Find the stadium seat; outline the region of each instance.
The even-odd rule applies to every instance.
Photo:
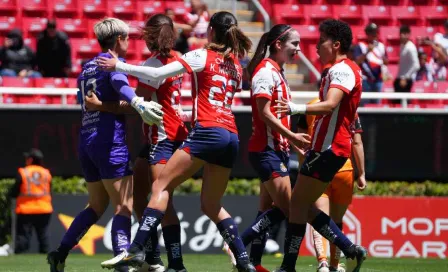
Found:
[[[365,27],[363,26],[353,26],[351,27],[352,31],[352,34],[354,39],[354,43],[368,39],[365,33]]]
[[[412,26],[410,27],[411,31],[411,39],[415,42],[416,42],[426,37],[428,37],[432,39],[434,35],[437,31],[432,27],[418,26]]]
[[[2,85],[5,87],[24,87],[26,88],[35,87],[35,79],[31,78],[10,77],[1,77],[2,79]]]
[[[121,19],[134,20],[138,19],[138,12],[136,3],[132,1],[128,0],[111,0],[107,2],[108,6],[108,9],[113,17],[116,17]]]
[[[393,64],[397,64],[399,60],[400,56],[400,47],[398,46],[392,46],[388,45],[390,46],[386,46],[386,50],[389,62],[389,63]]]
[[[0,34],[6,35],[4,34],[6,34],[11,30],[15,28],[20,28],[20,21],[19,21],[14,17],[0,17]]]
[[[107,12],[107,1],[105,0],[80,0],[79,5],[84,16],[85,17],[91,18],[97,20],[102,17],[106,16]]]
[[[44,88],[65,88],[67,87],[67,83],[65,79],[63,78],[38,78],[36,79],[35,80],[35,87]]]
[[[443,23],[448,17],[448,10],[446,6],[422,6],[420,7],[419,8],[419,12],[422,17],[426,18],[427,23],[434,26],[439,25],[443,25]]]
[[[162,1],[138,1],[137,4],[137,9],[140,13],[141,11],[142,16],[140,19],[144,20],[148,17],[155,14],[159,13],[163,13],[165,12],[164,7]]]
[[[75,78],[66,78],[67,83],[67,87],[70,88],[77,88],[77,79]]]
[[[129,35],[132,38],[138,38],[142,35],[141,30],[144,26],[145,22],[143,21],[137,20],[133,20],[131,21],[127,21],[128,25],[130,26]]]
[[[76,56],[78,58],[84,59],[91,58],[97,55],[100,51],[101,50],[99,45],[96,39],[71,39],[70,41],[72,48],[72,55]]]
[[[129,45],[127,53],[127,55],[126,59],[132,59],[139,60],[140,62],[141,56],[141,51],[138,50],[137,41],[138,40],[132,39],[129,40]]]
[[[53,0],[52,6],[53,16],[53,17],[68,18],[76,18],[78,13],[78,1],[76,0]]]
[[[372,22],[376,23],[379,25],[390,25],[393,21],[391,10],[389,6],[362,6],[362,14],[365,19],[365,24]]]
[[[145,41],[141,40],[136,40],[136,49],[140,51],[142,55],[142,60],[144,60],[149,57],[150,53],[150,52],[147,47]]]
[[[0,94],[0,105],[1,103],[5,104],[9,104],[18,103],[19,99],[20,98],[16,95],[12,94]]]
[[[1,0],[0,11],[0,16],[13,16],[17,14],[18,8],[19,7],[18,0]]]
[[[304,15],[304,10],[301,6],[293,4],[294,5],[284,4],[276,4],[272,6],[275,11],[274,15],[274,19],[277,24],[299,24],[303,23]]]
[[[29,47],[35,52],[36,52],[37,46],[37,40],[33,38],[25,38],[24,40],[24,44]]]
[[[392,26],[383,26],[385,27],[381,27],[379,31],[380,39],[384,42],[386,43],[399,44],[400,37],[399,28],[400,27]]]
[[[299,32],[301,40],[310,40],[316,42],[319,38],[319,31],[318,26],[314,25],[295,25],[291,27],[293,27]]]
[[[49,7],[48,6],[48,0],[21,0],[22,10],[24,16],[29,16],[29,17],[33,16],[48,17],[49,13],[48,12]]]
[[[395,18],[397,25],[403,24],[414,25],[412,26],[418,25],[422,25],[423,20],[422,19],[419,14],[419,10],[415,7],[411,6],[392,6],[391,9],[391,13],[394,18]]]
[[[86,20],[79,19],[59,18],[60,19],[56,19],[58,28],[65,32],[70,37],[87,37],[88,33],[88,24]]]
[[[388,64],[387,67],[388,70],[390,75],[391,75],[394,80],[397,76],[399,67],[397,66],[399,65],[393,64]]]
[[[25,36],[26,37],[37,37],[37,35],[46,29],[47,19],[45,18],[34,17],[32,18],[24,18],[22,19],[23,25],[23,32]]]
[[[331,7],[327,5],[304,5],[304,13],[309,19],[308,18],[308,23],[313,24],[317,24],[321,21],[333,17],[333,15]]]
[[[184,15],[191,10],[191,7],[189,3],[184,3],[182,0],[181,2],[177,1],[164,1],[165,7],[165,8],[169,8],[173,10],[175,14],[176,18],[176,19],[181,21],[184,20]]]
[[[342,20],[352,25],[362,25],[362,10],[360,6],[354,5],[334,5],[333,8],[333,14],[335,18]]]

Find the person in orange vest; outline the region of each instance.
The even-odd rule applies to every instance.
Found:
[[[15,247],[15,253],[21,253],[29,250],[33,227],[36,231],[39,243],[39,253],[47,253],[49,246],[49,237],[47,231],[53,209],[51,195],[51,183],[52,177],[48,169],[42,167],[43,157],[43,153],[37,149],[32,149],[28,152],[24,153],[26,166],[18,169],[16,181],[9,193],[10,197],[16,198],[16,224]]]

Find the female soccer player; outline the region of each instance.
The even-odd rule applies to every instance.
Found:
[[[323,21],[319,27],[320,37],[317,48],[322,63],[332,63],[326,76],[322,81],[319,93],[320,102],[310,105],[293,103],[283,99],[279,100],[278,113],[318,115],[312,139],[312,145],[301,168],[297,182],[292,193],[289,222],[285,239],[285,254],[281,267],[278,271],[294,272],[299,250],[305,234],[307,222],[311,222],[313,228],[343,251],[348,258],[356,260],[353,271],[358,272],[368,252],[362,247],[353,244],[341,231],[330,217],[320,210],[314,207],[314,203],[322,194],[335,175],[344,164],[351,153],[351,138],[350,126],[353,122],[360,99],[362,87],[362,74],[359,67],[352,61],[348,59],[346,55],[350,48],[352,40],[352,33],[348,24],[338,20],[332,20]]]
[[[79,152],[79,157],[86,181],[89,194],[89,199],[87,208],[77,215],[64,236],[57,250],[50,252],[47,257],[51,271],[63,271],[65,262],[69,252],[104,212],[109,204],[109,199],[113,203],[115,211],[112,226],[112,243],[115,256],[128,249],[130,238],[132,203],[132,171],[130,167],[130,160],[125,138],[125,117],[103,112],[87,112],[85,106],[82,104],[82,121],[80,133]],[[103,101],[119,101],[121,96],[136,109],[148,123],[158,123],[163,115],[158,109],[160,105],[153,102],[144,102],[143,98],[136,96],[135,92],[129,86],[126,75],[120,72],[106,72],[99,69],[95,59],[99,57],[111,58],[108,50],[122,59],[127,53],[129,28],[121,19],[109,18],[99,22],[94,27],[94,31],[103,52],[85,64],[78,80],[78,86],[84,98],[88,90],[93,90]],[[151,109],[156,111],[160,116],[156,115]]]
[[[180,91],[182,80],[182,74],[162,80],[156,81],[140,79],[136,92],[147,100],[152,100],[161,104],[164,114],[162,122],[158,125],[149,126],[144,123],[144,134],[148,138],[149,148],[143,147],[141,156],[147,159],[150,169],[149,173],[151,177],[149,180],[144,178],[148,175],[148,167],[140,159],[137,170],[141,173],[134,182],[139,180],[140,184],[135,183],[134,198],[137,217],[142,219],[147,203],[147,198],[152,181],[156,180],[171,156],[187,137],[188,131],[181,118],[188,119],[188,113],[182,113],[180,106]],[[151,55],[142,66],[159,67],[174,62],[180,57],[172,50],[176,36],[173,25],[173,21],[168,17],[162,14],[158,14],[149,18],[143,30],[143,36]],[[186,271],[183,263],[180,242],[180,223],[171,201],[170,201],[162,222],[162,227],[169,263],[167,271]],[[157,232],[153,232],[151,238],[150,249],[147,253],[146,260],[150,266],[148,271],[165,271],[161,264]],[[101,103],[101,106],[95,105],[97,109],[109,110],[107,103]]]
[[[100,65],[106,69],[125,72],[143,79],[157,81],[186,72],[192,73],[194,81],[192,95],[194,102],[192,120],[194,127],[187,139],[168,161],[162,172],[152,187],[152,196],[134,240],[128,252],[116,258],[103,262],[102,267],[114,267],[125,264],[138,266],[142,264],[144,257],[143,248],[149,238],[151,232],[155,231],[163,217],[170,199],[170,195],[176,187],[203,167],[203,184],[201,196],[201,204],[203,212],[215,223],[224,239],[230,246],[237,259],[237,265],[238,271],[256,271],[250,262],[234,221],[222,206],[220,202],[226,188],[232,166],[238,151],[238,141],[237,130],[231,105],[234,93],[241,90],[242,68],[238,61],[238,56],[244,56],[251,47],[251,42],[241,31],[238,27],[236,18],[229,12],[217,12],[211,18],[208,30],[208,36],[209,42],[204,49],[196,50],[188,53],[178,60],[159,68],[132,66],[114,59],[103,58],[98,60]]]
[[[291,194],[291,187],[288,169],[289,159],[289,148],[290,142],[296,146],[305,147],[309,142],[309,136],[305,134],[296,134],[290,131],[290,117],[275,113],[274,105],[276,100],[284,98],[289,102],[291,96],[288,84],[283,74],[283,66],[285,62],[291,61],[300,49],[300,40],[299,33],[289,25],[281,24],[274,26],[270,31],[265,33],[261,38],[254,56],[248,65],[248,72],[251,78],[251,99],[253,119],[253,128],[252,135],[249,141],[249,158],[252,165],[257,172],[264,188],[268,195],[277,206],[264,212],[260,211],[257,218],[253,224],[245,230],[241,237],[245,246],[265,233],[269,227],[282,221],[289,213],[289,205]],[[251,259],[256,267],[257,271],[269,271],[261,266],[261,259],[263,244],[252,246]],[[269,46],[270,56],[265,58]],[[264,199],[260,198],[262,204]]]
[[[355,177],[355,172],[352,163],[352,159],[348,158],[344,165],[335,176],[326,190],[316,202],[316,207],[330,216],[341,230],[343,225],[342,221],[345,213],[352,200],[353,189]],[[318,272],[326,272],[330,271],[345,272],[345,268],[339,265],[341,252],[333,243],[330,247],[330,264],[327,260],[327,243],[317,231],[313,230],[313,236],[314,246],[318,263]],[[358,170],[357,186],[359,190],[364,190],[366,186],[364,162],[364,153],[362,140],[361,136],[362,130],[360,119],[357,115],[354,122],[350,127],[351,132],[353,133],[352,154]],[[312,134],[314,129],[315,115],[300,115],[297,125],[299,133],[307,133]],[[299,161],[301,165],[305,159],[304,153],[299,153]],[[320,99],[315,99],[307,104],[317,103]]]

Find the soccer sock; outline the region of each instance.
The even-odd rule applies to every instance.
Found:
[[[99,218],[95,211],[91,208],[87,208],[80,212],[75,218],[68,229],[63,238],[57,250],[63,254],[65,259],[72,248],[76,246],[91,226],[96,223]]]
[[[333,244],[331,244],[330,247],[330,266],[336,268],[338,268],[339,263],[341,254],[341,250]],[[344,224],[340,223],[335,224],[338,226],[341,231],[343,230],[343,225]]]
[[[224,240],[228,245],[234,255],[236,259],[237,264],[242,265],[249,263],[249,259],[244,245],[238,233],[237,227],[232,218],[228,218],[221,221],[216,225],[220,233]]]
[[[300,248],[302,242],[306,232],[306,224],[300,224],[288,223],[287,229],[285,237],[284,252],[284,256],[281,267],[287,271],[292,270],[294,271]]]
[[[182,254],[181,245],[181,228],[179,224],[174,225],[170,225],[162,228],[165,245],[167,251],[168,263],[168,267],[173,269],[178,270],[184,269]]]
[[[261,264],[261,260],[268,237],[268,232],[263,233],[259,238],[256,238],[252,241],[250,253],[250,259],[251,263],[255,266]],[[257,218],[263,213],[262,211],[258,211],[256,218]]]
[[[316,257],[318,261],[318,263],[320,263],[324,261],[327,261],[327,243],[319,233],[313,229],[313,233],[314,247],[316,253]]]
[[[131,234],[131,218],[118,214],[113,217],[111,232],[112,238],[112,244],[114,255],[115,256],[119,255],[123,250],[127,250],[130,244]]]
[[[313,221],[311,225],[313,226],[316,231],[317,231],[330,242],[334,244],[344,252],[345,256],[349,257],[353,257],[355,253],[353,244],[342,232],[339,228],[329,216],[323,212],[320,212]]]
[[[164,215],[164,213],[158,210],[146,207],[144,211],[142,219],[140,223],[139,228],[131,245],[129,251],[132,252],[145,250],[144,249],[151,237],[153,231],[157,233],[157,228],[161,221]]]
[[[145,254],[146,252],[145,260],[149,265],[159,264],[162,262],[160,254],[160,249],[158,241],[158,232],[156,231],[151,231],[150,238],[147,242],[147,243],[145,247]]]
[[[273,225],[280,222],[286,218],[282,211],[279,208],[275,207],[270,209],[259,216],[251,226],[245,230],[241,236],[244,246],[246,246],[256,238],[263,234]]]

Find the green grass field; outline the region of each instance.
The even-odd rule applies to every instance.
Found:
[[[378,272],[382,271],[387,272],[411,271],[420,272],[444,272],[448,271],[448,261],[436,259],[385,259],[371,258],[366,261],[361,271],[368,272]],[[44,255],[16,255],[18,256],[0,257],[0,271],[4,272],[9,271],[19,272],[44,271],[49,271]],[[189,272],[227,272],[232,271],[226,255],[190,255],[186,254],[184,258],[186,266]],[[78,254],[74,254],[68,257],[65,272],[107,271],[100,268],[100,262],[110,257],[110,255],[96,255],[92,257],[88,257]],[[299,258],[297,266],[297,271],[310,272],[315,271],[315,262],[314,258],[309,257]],[[263,261],[266,268],[273,269],[280,264],[281,259],[275,258],[271,256],[264,256]]]

